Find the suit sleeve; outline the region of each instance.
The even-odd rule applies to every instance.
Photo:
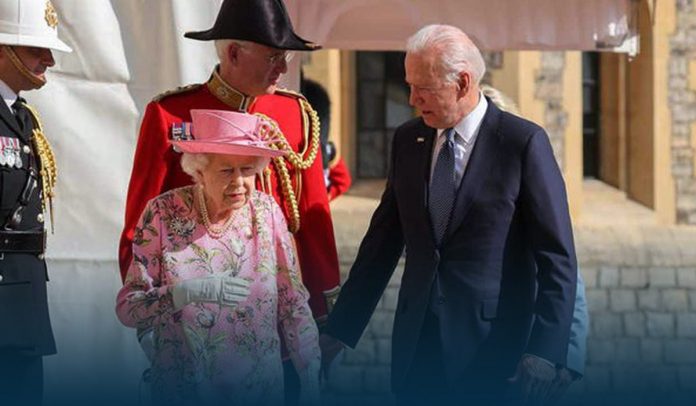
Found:
[[[571,327],[566,367],[579,375],[584,375],[586,356],[586,343],[589,327],[589,318],[586,299],[585,287],[582,275],[578,272],[576,299]]]
[[[148,201],[161,194],[167,170],[167,162],[165,158],[165,154],[169,147],[167,122],[159,104],[153,102],[148,105],[144,115],[134,157],[134,162],[126,200],[125,220],[119,247],[119,264],[122,281],[124,280],[132,259],[132,244],[135,226]]]
[[[386,186],[379,205],[373,215],[367,231],[361,243],[357,256],[330,317],[326,332],[333,337],[352,347],[356,346],[392,275],[404,248],[404,239],[394,187],[394,181],[399,171],[396,166],[398,132],[397,130],[392,145],[392,160]]]
[[[576,293],[577,273],[577,265],[571,224],[564,182],[553,153],[548,137],[545,132],[539,131],[531,137],[526,147],[523,162],[521,193],[523,201],[523,215],[537,268],[537,278],[538,290],[534,309],[535,317],[526,352],[539,356],[560,365],[565,365]]]

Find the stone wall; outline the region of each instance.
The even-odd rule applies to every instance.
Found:
[[[692,0],[675,0],[677,9],[677,26],[670,42],[671,49],[669,64],[669,99],[672,115],[672,173],[675,179],[676,191],[676,202],[677,222],[681,224],[696,224],[696,174],[694,168],[694,148],[696,148],[696,138],[694,134],[696,121],[696,10]]]
[[[535,90],[535,98],[543,102],[545,106],[544,121],[543,126],[547,132],[556,158],[561,169],[565,171],[564,152],[564,148],[565,132],[568,120],[568,114],[563,107],[563,80],[565,65],[565,52],[541,52],[541,65],[535,76],[536,89]]]

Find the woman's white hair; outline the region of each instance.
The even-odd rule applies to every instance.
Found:
[[[495,104],[502,110],[510,113],[516,115],[520,115],[519,109],[514,101],[509,97],[505,94],[499,90],[491,86],[487,85],[482,85],[481,88],[482,93],[486,96]]]
[[[210,162],[209,158],[207,154],[199,153],[183,153],[181,157],[181,166],[184,172],[191,176],[196,184],[201,181],[200,176],[200,172],[206,169]]]
[[[206,169],[210,162],[209,154],[201,153],[183,153],[181,157],[181,166],[184,172],[191,176],[195,183],[199,183],[201,181],[200,177],[200,173]],[[256,171],[259,175],[270,162],[270,158],[262,157],[256,157],[255,166]]]
[[[485,62],[478,48],[464,32],[453,26],[448,25],[433,24],[424,27],[409,38],[406,47],[407,53],[416,54],[426,51],[436,51],[442,72],[446,81],[458,84],[460,72],[467,72],[471,74],[474,83],[479,84],[486,71]]]

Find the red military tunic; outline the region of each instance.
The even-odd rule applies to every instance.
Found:
[[[329,201],[331,201],[347,191],[350,187],[352,183],[350,172],[344,160],[340,156],[329,163],[328,174],[328,184],[327,189],[329,197]]]
[[[310,149],[307,144],[311,138],[313,121],[308,106],[304,109],[302,96],[284,92],[252,98],[246,97],[229,87],[215,71],[209,83],[189,86],[159,97],[148,104],[140,130],[127,197],[124,229],[121,238],[119,250],[119,261],[122,279],[132,259],[132,243],[134,228],[147,202],[156,196],[171,189],[191,184],[192,180],[180,167],[180,154],[174,151],[168,141],[173,124],[191,122],[190,109],[247,110],[251,113],[261,113],[275,119],[293,151],[307,151],[304,158],[308,157]],[[322,159],[318,154],[308,169],[299,171],[288,164],[290,176],[298,203],[300,229],[294,233],[303,281],[311,295],[309,303],[315,318],[319,323],[324,321],[338,293],[339,277],[339,268],[332,223],[322,169]],[[271,164],[270,191],[284,212],[290,225],[292,217],[291,203],[285,199],[274,165]]]

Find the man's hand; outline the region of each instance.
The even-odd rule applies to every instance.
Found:
[[[556,376],[552,384],[548,394],[546,403],[550,405],[554,404],[559,401],[570,385],[575,379],[572,372],[566,368],[562,368],[557,371]]]
[[[321,334],[319,338],[319,344],[321,352],[321,360],[320,377],[323,379],[328,380],[330,366],[334,360],[345,347],[343,343],[331,336],[326,334]]]
[[[510,382],[519,384],[522,392],[522,397],[524,402],[532,401],[533,402],[538,402],[546,398],[556,377],[556,369],[546,360],[530,354],[524,354],[519,363],[515,375],[509,379]]]

